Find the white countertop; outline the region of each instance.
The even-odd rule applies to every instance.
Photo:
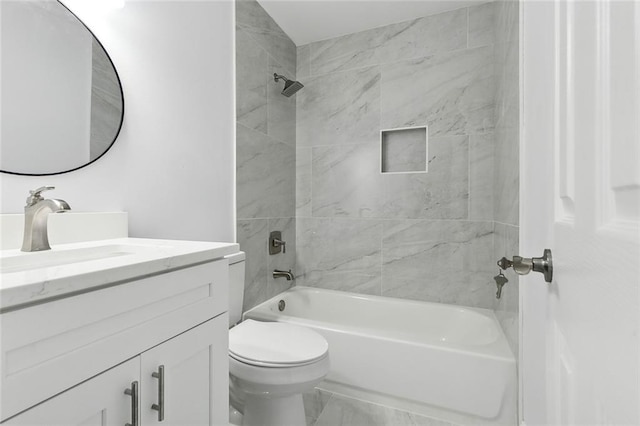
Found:
[[[168,271],[214,260],[239,251],[238,244],[230,243],[124,238],[58,245],[47,251],[28,253],[15,249],[0,251],[0,312],[10,311],[33,304],[90,291]]]

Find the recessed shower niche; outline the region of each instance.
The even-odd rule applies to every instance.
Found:
[[[420,126],[416,127],[412,127],[382,130],[380,134],[381,142],[381,173],[426,173],[428,170],[428,135],[426,126]]]

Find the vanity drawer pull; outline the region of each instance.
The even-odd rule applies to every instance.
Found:
[[[157,372],[152,372],[152,377],[159,379],[158,390],[158,404],[152,404],[151,408],[158,411],[158,421],[160,422],[164,420],[164,410],[165,406],[164,399],[164,391],[165,383],[164,376],[165,378],[164,371],[164,365],[160,365]]]
[[[139,396],[138,383],[139,382],[135,381],[131,383],[131,389],[127,388],[124,392],[126,395],[130,395],[132,399],[131,406],[131,423],[126,423],[125,426],[139,426],[138,408],[139,404]]]

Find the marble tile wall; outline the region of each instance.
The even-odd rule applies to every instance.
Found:
[[[517,253],[518,179],[518,4],[509,0],[489,3],[301,46],[297,48],[255,0],[237,1],[237,195],[238,241],[248,254],[245,310],[289,287],[291,283],[271,278],[272,268],[294,269],[299,284],[364,293],[482,307],[495,309],[517,352],[517,278],[511,274],[501,300],[495,300],[495,258]],[[428,125],[428,174],[380,174],[379,129]],[[306,87],[293,98],[280,96],[281,87],[272,81],[273,71],[302,80]],[[267,238],[271,230],[283,230],[289,249],[287,255],[268,256]]]
[[[306,86],[297,96],[296,115],[296,176],[297,284],[390,296],[492,308],[495,296],[493,248],[494,240],[494,187],[496,86],[495,45],[495,8],[493,2],[443,13],[297,47],[297,76]],[[380,129],[428,125],[428,173],[380,174]]]
[[[295,270],[297,284],[364,293],[494,309],[516,356],[518,349],[518,283],[515,275],[507,271],[509,281],[500,300],[495,300],[495,260],[518,252],[518,3],[510,0],[488,3],[296,47],[255,0],[237,0],[237,237],[242,249],[247,252],[245,310],[290,287],[290,282],[271,278],[273,268]],[[308,425],[449,425],[440,421],[314,389],[304,396]],[[380,174],[380,129],[428,125],[428,174]],[[281,87],[272,82],[273,71],[301,80],[305,87],[292,99],[280,96]],[[272,230],[282,230],[288,253],[270,257],[267,238]]]
[[[496,88],[495,118],[496,124],[495,175],[496,194],[494,200],[494,217],[497,222],[518,226],[519,214],[519,169],[518,165],[519,157],[519,2],[505,0],[496,2],[496,58],[495,62]]]
[[[237,0],[236,5],[236,113],[237,119],[236,150],[237,239],[241,249],[247,253],[244,310],[250,308],[290,287],[292,283],[283,279],[274,280],[271,274],[274,269],[295,270],[295,251],[296,131],[295,127],[296,115],[295,98],[288,98],[280,94],[283,84],[274,82],[273,73],[283,74],[294,79],[296,71],[296,46],[255,0]],[[283,239],[287,244],[286,254],[268,255],[268,233],[276,230],[283,231]]]
[[[495,55],[496,93],[495,114],[496,124],[495,128],[494,177],[495,194],[493,199],[495,227],[494,258],[511,257],[519,252],[519,121],[519,3],[511,0],[503,0],[495,2]],[[495,300],[493,308],[506,334],[514,354],[518,356],[518,329],[519,303],[518,276],[511,270],[504,273],[510,281],[504,287],[501,300]]]

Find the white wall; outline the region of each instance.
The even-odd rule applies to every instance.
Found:
[[[44,177],[1,176],[1,213],[20,213],[29,189],[45,184],[55,185],[56,189],[50,196],[67,200],[75,211],[129,211],[130,235],[137,237],[230,241],[235,239],[234,160],[234,55],[233,50],[234,14],[232,1],[128,1],[122,9],[99,8],[95,1],[67,0],[66,4],[91,28],[110,54],[122,80],[125,99],[125,120],[120,136],[111,150],[97,162],[83,169],[63,175]]]

